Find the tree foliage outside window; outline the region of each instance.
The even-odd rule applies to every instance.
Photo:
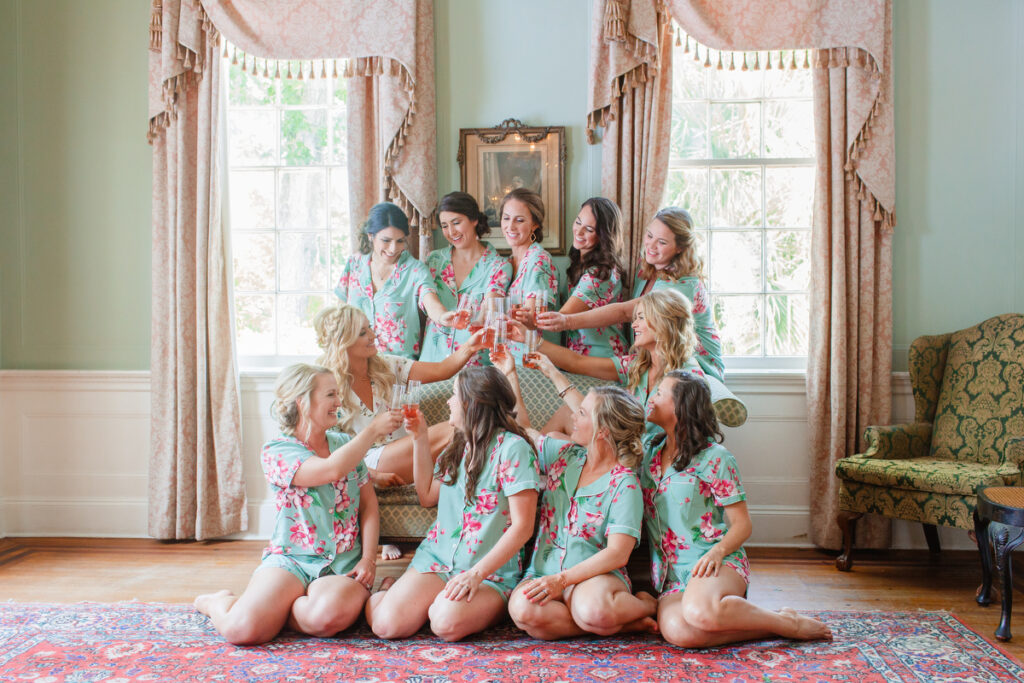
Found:
[[[311,322],[316,313],[334,299],[332,289],[349,254],[349,215],[346,136],[346,80],[342,78],[293,79],[263,77],[263,61],[258,59],[254,75],[252,57],[228,65],[227,145],[229,214],[234,274],[235,318],[239,356],[251,364],[279,364],[285,358],[318,354]],[[291,63],[292,74],[299,74],[298,63]],[[281,63],[281,73],[287,73],[287,64]]]
[[[670,171],[662,206],[680,206],[689,210],[697,228],[715,318],[721,332],[724,353],[750,365],[804,367],[808,346],[811,215],[814,190],[814,137],[811,71],[789,68],[793,54],[783,51],[785,69],[764,69],[769,53],[756,56],[762,68],[743,70],[741,57],[730,70],[730,55],[723,55],[723,69],[717,69],[718,52],[711,50],[711,67],[705,67],[705,50],[701,47],[701,60],[694,60],[692,42],[690,54],[677,45],[673,57],[673,109],[670,143]],[[778,52],[771,53],[774,68],[778,65]],[[754,53],[749,53],[748,62],[754,63]]]

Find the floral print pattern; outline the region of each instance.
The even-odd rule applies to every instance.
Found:
[[[302,561],[305,565],[322,568],[331,565],[336,573],[343,574],[355,567],[361,556],[359,513],[360,487],[369,481],[367,468],[361,462],[343,479],[316,487],[300,487],[292,483],[295,473],[308,458],[318,457],[307,444],[293,436],[282,435],[264,444],[261,454],[261,462],[266,479],[273,490],[276,512],[274,530],[262,557],[276,554],[290,556]],[[345,434],[327,431],[328,446],[332,452],[345,444],[352,438]]]
[[[426,262],[442,305],[448,310],[457,310],[459,297],[465,294],[482,300],[487,294],[505,294],[512,279],[512,266],[508,259],[501,257],[491,244],[483,240],[484,253],[464,279],[460,287],[456,286],[451,246],[431,252]],[[457,330],[440,326],[432,320],[428,320],[420,360],[438,362],[455,352],[470,336],[469,330]],[[477,364],[475,357],[471,364]]]
[[[735,458],[726,448],[712,441],[681,471],[670,465],[668,471],[662,472],[662,455],[665,439],[663,432],[658,436],[645,435],[644,440],[644,458],[640,470],[640,483],[643,489],[644,519],[651,552],[651,573],[653,586],[662,595],[684,589],[694,564],[729,531],[723,508],[746,499]],[[740,548],[726,557],[722,564],[733,568],[749,583],[749,563],[744,549]]]
[[[639,542],[643,503],[639,479],[631,469],[618,465],[599,479],[584,487],[579,487],[580,478],[586,459],[586,450],[577,444],[549,437],[542,437],[539,446],[541,467],[546,481],[542,497],[538,532],[531,560],[524,578],[554,574],[580,563],[607,547],[607,538],[612,534],[627,534]],[[630,587],[628,576],[621,568],[611,572]]]
[[[566,347],[582,355],[602,357],[626,356],[628,345],[621,325],[566,331]],[[622,301],[622,288],[621,275],[617,269],[613,268],[607,280],[597,280],[592,268],[583,273],[568,298],[576,297],[586,304],[588,310]]]
[[[551,255],[537,243],[532,243],[527,250],[509,287],[508,294],[521,296],[524,302],[539,292],[546,292],[549,310],[556,310],[558,297],[558,276]],[[525,345],[519,342],[508,342],[508,349],[518,363],[522,364],[522,358],[526,351]]]
[[[369,254],[356,254],[349,258],[334,290],[341,301],[356,306],[365,313],[375,332],[377,347],[380,351],[408,358],[415,358],[420,354],[421,336],[419,310],[425,310],[424,299],[427,295],[437,293],[428,268],[406,251],[400,255],[391,275],[380,291],[374,293]]]
[[[639,384],[632,392],[643,404],[645,408],[645,414],[649,415],[650,410],[649,401],[658,387],[649,385],[649,371],[645,371],[641,376]],[[629,380],[628,374],[631,366],[637,359],[636,353],[622,356],[612,356],[620,384],[628,390]],[[683,367],[678,369],[685,371],[700,377],[704,377],[704,373],[695,360],[691,357]],[[663,432],[659,426],[649,421],[645,425],[645,436],[651,436]]]
[[[458,573],[468,570],[494,546],[511,524],[509,497],[524,490],[540,490],[541,484],[536,455],[531,445],[523,437],[502,430],[493,437],[478,480],[474,498],[467,501],[464,461],[460,463],[456,480],[452,485],[441,484],[437,519],[415,553],[410,566],[422,573]],[[507,595],[517,583],[522,573],[524,552],[521,548],[508,562],[487,578]],[[468,456],[468,444],[463,457]]]
[[[658,279],[650,291],[657,291],[664,288],[670,288],[679,291],[691,301],[697,339],[696,360],[705,373],[723,381],[725,368],[722,358],[721,338],[712,314],[708,292],[702,278],[691,276],[672,281]],[[639,297],[648,282],[638,276],[635,281],[633,293],[634,298]]]

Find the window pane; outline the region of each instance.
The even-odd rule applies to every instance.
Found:
[[[710,98],[715,99],[748,99],[762,97],[763,71],[751,69],[747,71],[742,70],[743,61],[741,52],[735,55],[735,70],[730,70],[730,60],[731,56],[728,52],[723,58],[723,69],[719,72],[716,67],[710,81]],[[752,65],[754,57],[752,53],[747,56],[748,63]],[[714,63],[717,68],[717,56]]]
[[[718,227],[760,226],[762,223],[761,214],[762,188],[760,168],[753,169],[712,169],[711,174],[711,191],[712,205],[711,226]]]
[[[687,102],[674,104],[673,108],[670,141],[670,154],[673,158],[682,159],[700,159],[707,158],[708,153],[707,144],[707,106],[705,102]]]
[[[670,170],[668,177],[665,199],[661,206],[674,206],[686,209],[694,220],[695,227],[708,226],[708,168],[678,168]]]
[[[318,229],[326,227],[325,208],[326,206],[324,170],[302,170],[280,171],[278,213],[278,229]]]
[[[331,163],[343,165],[347,165],[347,111],[343,108],[332,109],[331,115],[332,123],[332,146]]]
[[[767,262],[767,279],[766,286],[769,291],[808,291],[810,284],[810,253],[811,231],[784,231],[768,230],[766,234]]]
[[[275,327],[274,294],[236,294],[235,298],[237,343],[239,355],[275,355],[275,342],[274,333]]]
[[[672,94],[673,100],[692,99],[703,99],[707,97],[707,81],[709,69],[703,67],[703,62],[699,63],[692,59],[692,54],[686,54],[681,46],[677,46],[673,55],[673,75]]]
[[[279,241],[280,270],[281,274],[279,286],[282,291],[301,291],[318,290],[323,291],[328,289],[329,271],[327,240],[327,232],[318,233],[280,233]]]
[[[239,64],[231,66],[229,72],[230,89],[229,100],[232,105],[269,106],[274,105],[276,94],[276,81],[272,78],[264,78],[260,75],[254,76],[244,70],[240,60]],[[262,74],[262,63],[257,63],[258,74]],[[247,60],[251,68],[252,61]]]
[[[279,310],[278,339],[278,355],[318,355],[320,351],[316,344],[316,337],[312,322],[315,315],[329,302],[325,294],[279,294],[278,299]]]
[[[231,224],[235,229],[274,228],[274,170],[265,171],[234,171],[230,173],[230,216]]]
[[[273,110],[235,110],[230,113],[228,126],[229,164],[234,167],[242,166],[271,165],[277,162],[277,112]]]
[[[308,64],[302,80],[298,79],[299,69],[299,63],[292,61],[291,66],[293,79],[282,78],[280,81],[282,90],[282,105],[319,105],[326,104],[327,96],[327,79],[319,79],[319,70],[317,70],[317,79],[309,79]],[[282,62],[281,67],[283,72],[287,69],[287,65]]]
[[[771,158],[802,158],[814,156],[814,127],[812,103],[808,101],[766,101],[765,128],[765,156]]]
[[[285,165],[302,166],[321,164],[325,162],[327,146],[327,113],[325,109],[318,110],[287,110],[282,112],[281,121],[282,161]]]
[[[765,72],[765,97],[805,97],[812,92],[812,70],[802,68],[794,69],[789,68],[792,62],[792,51],[783,51],[785,69],[775,69]],[[803,52],[799,52],[797,57],[799,66],[803,63]],[[773,56],[773,66],[778,66],[777,51]]]
[[[348,231],[350,227],[348,176],[346,168],[332,168],[330,172],[331,191],[330,198],[330,226],[332,230]]]
[[[759,294],[762,290],[761,274],[762,266],[761,231],[719,232],[711,231],[711,242],[710,286],[713,291],[740,292],[755,292]]]
[[[761,336],[761,296],[737,296],[717,295],[713,297],[714,303],[714,317],[719,328],[724,355],[762,355]]]
[[[766,296],[768,311],[766,338],[766,351],[767,355],[800,356],[806,355],[808,351],[809,307],[807,294],[791,294],[789,295],[770,295]]]
[[[333,90],[333,96],[332,105],[347,105],[347,80],[341,76],[339,70],[339,77],[335,78],[331,77],[331,82]],[[330,62],[327,68],[331,75],[337,67],[336,63]]]
[[[275,252],[274,233],[270,232],[257,233],[233,232],[231,245],[233,262],[234,284],[236,291],[250,291],[273,292],[276,288],[275,267],[274,258]]]
[[[331,266],[330,289],[333,290],[337,283],[351,253],[349,240],[349,236],[346,231],[331,231],[330,236],[330,260]]]
[[[767,226],[786,227],[811,227],[814,190],[814,175],[815,171],[813,167],[770,167],[765,169],[765,180],[766,222]]]
[[[760,103],[720,103],[712,102],[710,106],[709,125],[709,134],[711,142],[711,158],[747,158],[759,156],[761,147]]]

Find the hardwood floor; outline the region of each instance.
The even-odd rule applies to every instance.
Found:
[[[55,602],[139,600],[149,602],[190,603],[196,594],[224,588],[241,593],[258,561],[263,541],[223,541],[192,543],[167,543],[144,539],[0,538],[0,600]],[[749,598],[771,610],[786,606],[804,610],[878,610],[891,611],[944,610],[952,612],[988,640],[995,643],[993,634],[1001,613],[998,602],[983,608],[974,603],[974,590],[980,582],[980,566],[976,552],[946,551],[934,558],[926,551],[861,552],[855,555],[853,572],[845,573],[835,570],[833,554],[817,550],[750,548],[753,576]],[[1024,610],[1017,609],[1013,626],[1019,637],[999,645],[1019,660],[1024,659]],[[378,564],[378,576],[398,576],[404,569],[412,550],[410,546],[404,559]],[[1018,606],[1024,602],[1019,592],[1014,595]]]

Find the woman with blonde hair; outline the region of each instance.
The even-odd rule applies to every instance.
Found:
[[[680,369],[703,376],[703,371],[693,357],[697,342],[694,330],[694,320],[689,300],[675,289],[658,289],[639,298],[634,308],[632,355],[607,358],[581,355],[547,341],[540,343],[539,352],[549,357],[553,365],[566,371],[619,382],[646,406],[661,377],[670,370]],[[548,364],[542,362],[540,368],[552,381],[562,397],[574,390],[568,379]],[[557,432],[565,433],[570,426],[569,407],[563,406],[544,427],[544,433]]]
[[[522,576],[525,544],[533,531],[540,480],[535,449],[515,419],[516,398],[509,383],[495,367],[468,367],[458,374],[449,404],[455,437],[434,466],[429,454],[429,443],[421,413],[404,424],[414,433],[415,483],[420,503],[425,507],[438,506],[437,519],[418,548],[406,572],[391,587],[373,595],[366,608],[366,615],[374,634],[387,639],[411,637],[428,621],[434,634],[447,641],[455,641],[490,626],[505,616],[508,596]]]
[[[655,631],[656,599],[643,591],[633,596],[625,566],[640,537],[643,503],[636,470],[643,455],[641,437],[644,427],[644,411],[637,399],[617,385],[593,388],[580,402],[573,396],[572,430],[567,441],[530,429],[524,409],[516,412],[536,445],[545,482],[539,514],[539,526],[533,553],[523,579],[510,598],[509,611],[515,624],[535,638],[549,640],[587,634],[612,635],[620,632]],[[510,358],[497,366],[509,376],[521,405],[514,363]]]
[[[230,642],[237,645],[254,645],[270,641],[287,622],[296,631],[319,637],[330,637],[350,626],[358,616],[374,582],[379,520],[376,496],[362,459],[373,440],[398,426],[398,418],[387,412],[378,415],[355,437],[332,430],[340,403],[337,384],[330,369],[301,363],[286,368],[277,379],[273,409],[282,434],[263,445],[261,460],[264,473],[274,493],[277,512],[272,537],[245,591],[238,598],[226,590],[196,597],[195,608],[210,618],[215,628]]]
[[[696,359],[704,373],[724,381],[724,367],[720,335],[712,316],[710,300],[703,277],[703,260],[700,255],[692,218],[686,210],[676,207],[667,207],[658,212],[645,231],[642,260],[634,282],[633,299],[567,315],[560,312],[550,311],[538,317],[537,325],[541,329],[555,331],[597,327],[629,322],[640,297],[666,289],[673,289],[684,295],[692,304],[692,314],[697,341]]]

